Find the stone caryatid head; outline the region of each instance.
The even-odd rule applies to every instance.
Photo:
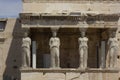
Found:
[[[30,29],[28,28],[26,28],[23,30],[24,32],[23,36],[24,38],[28,37]]]
[[[87,30],[88,26],[87,22],[85,21],[81,22],[80,23],[79,29],[81,33],[81,37],[85,37],[85,34]]]
[[[82,30],[81,35],[82,38],[85,37],[85,31],[83,31]]]
[[[51,29],[53,37],[56,37],[57,35],[57,33],[59,29],[59,27],[51,27]]]
[[[56,37],[57,36],[57,32],[55,31],[53,32],[51,33],[53,33],[53,37]]]
[[[109,37],[114,38],[116,37],[116,29],[109,29]]]
[[[26,31],[24,34],[24,37],[28,37],[28,33]]]
[[[114,30],[110,35],[110,37],[115,38],[116,36],[116,32]]]

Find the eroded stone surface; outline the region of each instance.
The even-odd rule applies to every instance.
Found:
[[[43,73],[35,72],[31,73],[22,73],[21,76],[21,80],[44,80],[43,75]]]
[[[65,74],[63,73],[45,73],[44,76],[44,80],[65,80]]]

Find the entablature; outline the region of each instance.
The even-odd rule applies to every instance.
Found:
[[[76,12],[72,12],[70,13],[58,13],[54,14],[50,13],[38,13],[40,14],[32,13],[21,13],[20,16],[21,21],[22,25],[23,28],[27,27],[34,28],[39,27],[43,27],[47,28],[52,26],[53,28],[53,26],[56,27],[74,27],[78,28],[82,23],[83,25],[85,20],[89,26],[89,28],[114,28],[112,27],[117,28],[118,26],[118,22],[120,15],[120,13],[106,14],[107,13],[102,14],[104,13],[99,14],[95,12],[88,12],[82,13]]]

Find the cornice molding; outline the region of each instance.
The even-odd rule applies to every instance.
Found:
[[[25,3],[34,3],[32,2],[41,3],[54,3],[59,2],[64,3],[62,2],[66,3],[64,2],[69,3],[79,3],[77,2],[84,3],[90,3],[93,2],[91,3],[96,2],[100,3],[98,2],[109,3],[116,3],[120,2],[120,1],[110,0],[95,0],[97,1],[93,0],[22,0],[24,4]]]

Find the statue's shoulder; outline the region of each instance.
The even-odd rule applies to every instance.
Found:
[[[55,38],[51,37],[50,40],[53,40]]]
[[[30,41],[32,40],[28,37],[27,36],[26,40]]]
[[[87,37],[83,37],[85,38],[83,39],[87,41],[89,39]]]
[[[86,37],[82,38],[81,37],[81,41],[88,41],[88,38]]]
[[[57,40],[59,40],[59,38],[57,37],[54,38]]]
[[[117,38],[114,38],[115,41],[118,41]]]
[[[113,41],[113,38],[109,38],[109,41]]]
[[[118,41],[117,38],[110,38],[109,41]]]
[[[57,37],[51,37],[50,40],[59,40],[59,38]]]
[[[78,40],[82,40],[84,39],[80,37],[79,39],[78,37]]]
[[[32,40],[28,37],[24,38],[22,39],[24,40]]]
[[[88,41],[88,37],[86,40]]]

